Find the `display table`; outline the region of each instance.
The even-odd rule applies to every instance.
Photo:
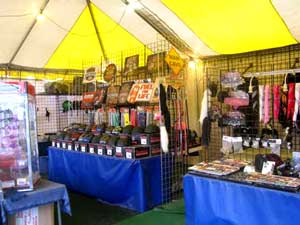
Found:
[[[80,192],[97,198],[103,202],[127,208],[135,211],[142,212],[161,204],[162,195],[161,180],[161,163],[160,156],[151,157],[137,160],[133,160],[121,158],[102,156],[94,154],[77,152],[49,147],[48,151],[49,155],[49,179],[64,184],[72,190]]]
[[[66,213],[71,214],[70,204],[68,195],[66,187],[62,184],[58,184],[50,181],[45,180],[41,180],[36,186],[34,191],[26,192],[11,192],[9,191],[5,193],[5,197],[1,205],[1,219],[4,224],[6,220],[6,214],[11,215],[24,210],[36,207],[47,205],[53,203],[57,203],[59,224],[61,224],[60,209],[61,209]]]
[[[184,191],[186,218],[186,225],[261,225],[288,225],[297,224],[299,220],[300,210],[300,193],[292,193],[263,188],[242,184],[214,179],[206,178],[194,175],[186,175],[184,178]]]

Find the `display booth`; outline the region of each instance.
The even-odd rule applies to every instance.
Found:
[[[206,81],[203,86],[202,109],[200,115],[200,121],[202,132],[202,142],[206,150],[206,160],[189,168],[189,174],[184,176],[184,193],[186,213],[186,224],[199,224],[292,224],[299,212],[299,137],[298,133],[299,111],[298,97],[299,57],[299,46],[281,48],[229,56],[212,57],[204,60],[204,74]]]

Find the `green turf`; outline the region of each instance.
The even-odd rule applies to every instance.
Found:
[[[184,225],[185,223],[184,205],[183,200],[176,200],[178,201],[173,201],[172,203],[158,207],[152,210],[145,213],[141,214],[138,215],[125,220],[118,223],[115,225],[153,225],[157,224],[162,225]]]

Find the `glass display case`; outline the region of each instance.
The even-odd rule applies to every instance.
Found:
[[[35,94],[35,90],[33,86],[27,82],[19,81],[21,82],[0,82],[0,179],[3,189],[11,188],[15,188],[19,190],[31,190],[39,178],[39,163],[36,126]]]

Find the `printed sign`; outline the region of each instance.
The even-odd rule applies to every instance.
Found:
[[[173,48],[171,48],[171,49],[168,53],[165,59],[165,60],[173,72],[174,77],[175,76],[179,76],[178,75],[183,68],[185,63],[183,59],[180,56],[177,51]]]
[[[36,208],[33,208],[19,212],[16,213],[16,225],[38,225],[38,207],[34,207]]]
[[[91,83],[96,82],[96,77],[101,75],[101,68],[98,66],[92,66],[94,67],[90,67],[86,69],[85,69],[83,81],[83,83]]]
[[[151,99],[152,94],[153,90],[153,83],[142,83],[141,85],[140,83],[140,87],[136,98],[136,101],[145,102],[149,102]]]

